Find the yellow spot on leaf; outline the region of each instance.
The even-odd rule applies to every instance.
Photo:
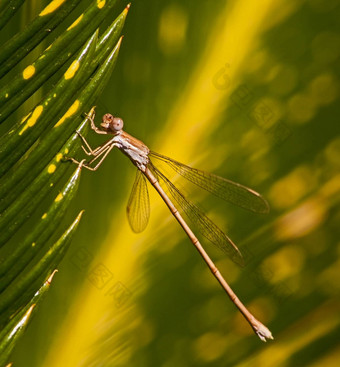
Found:
[[[34,110],[30,117],[22,129],[19,133],[19,135],[22,135],[24,131],[31,127],[35,125],[36,122],[40,116],[43,110],[43,106],[42,105],[38,105]],[[26,119],[29,115],[28,115],[24,118]],[[25,120],[21,121],[24,122]]]
[[[62,159],[63,155],[62,153],[58,153],[56,156],[56,161],[58,162]]]
[[[36,243],[34,241],[31,246],[34,247],[35,247]]]
[[[97,5],[99,9],[103,8],[105,6],[106,0],[97,0]]]
[[[78,60],[74,60],[70,66],[67,70],[64,75],[65,80],[67,80],[73,78],[76,72],[79,68],[80,64]]]
[[[33,112],[29,112],[26,116],[23,117],[20,123],[23,124],[32,113]]]
[[[5,95],[5,98],[8,98],[9,94],[7,92]]]
[[[64,154],[68,154],[69,151],[68,148],[65,148],[64,152],[66,153]]]
[[[50,164],[52,165],[49,165],[48,169],[47,169],[49,174],[50,174],[54,173],[56,169],[56,165],[54,164]]]
[[[55,199],[55,202],[58,202],[63,199],[63,196],[60,192]]]
[[[70,107],[67,111],[60,119],[55,125],[54,127],[56,127],[62,124],[66,119],[67,118],[73,115],[78,109],[80,104],[79,100],[76,100]]]
[[[40,12],[39,16],[44,16],[55,11],[61,4],[62,4],[67,0],[53,0]]]
[[[44,213],[41,218],[42,219],[46,219],[47,215],[47,213]]]
[[[83,17],[83,14],[82,14],[67,28],[67,32],[68,31],[73,28],[78,24],[79,24]]]
[[[24,79],[28,79],[32,77],[35,73],[35,67],[32,65],[30,65],[26,67],[23,72],[23,77]]]

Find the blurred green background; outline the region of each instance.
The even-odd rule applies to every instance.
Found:
[[[241,269],[202,239],[207,249],[234,290],[255,315],[269,327],[276,339],[265,344],[258,339],[223,292],[161,201],[151,190],[151,220],[146,231],[138,235],[132,233],[127,224],[125,208],[136,170],[119,151],[113,151],[98,172],[84,172],[74,211],[85,208],[85,214],[73,244],[57,274],[49,294],[14,353],[14,365],[19,367],[62,366],[163,366],[336,366],[340,358],[340,259],[339,225],[340,219],[340,140],[339,109],[340,1],[303,0],[295,1],[150,0],[132,2],[124,31],[125,36],[114,75],[98,104],[97,119],[106,111],[121,116],[125,122],[125,130],[143,141],[152,149],[195,167],[210,171],[253,188],[267,198],[271,207],[270,215],[263,216],[250,213],[210,197],[182,181],[177,182],[190,198],[199,201],[209,215],[237,244],[246,258],[246,266]],[[94,146],[106,138],[89,136]]]

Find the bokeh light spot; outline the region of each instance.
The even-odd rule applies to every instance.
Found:
[[[301,198],[307,194],[312,190],[315,185],[315,178],[311,169],[307,166],[300,166],[293,171],[288,175],[282,178],[275,183],[272,187],[269,194],[270,201],[272,206],[279,209],[283,209],[288,208],[297,203]]]
[[[307,94],[303,93],[297,93],[289,100],[288,105],[288,115],[291,121],[299,123],[305,123],[309,121],[313,118],[316,109],[314,100]]]
[[[276,94],[282,96],[289,94],[296,87],[298,80],[298,73],[295,67],[288,66],[282,65],[278,65],[273,68],[271,78],[271,82],[269,86],[271,92]]]
[[[316,103],[322,105],[326,105],[334,101],[337,97],[339,88],[335,76],[329,73],[326,73],[319,76],[312,80],[309,87],[309,94]]]
[[[298,238],[304,236],[319,227],[324,220],[326,215],[326,209],[322,201],[317,199],[311,199],[301,205],[296,209],[290,212],[278,220],[276,224],[276,235],[279,240],[285,240],[294,238]]]
[[[339,259],[327,268],[320,274],[318,275],[317,280],[317,281],[320,291],[329,296],[329,295],[333,295],[337,294],[337,296],[340,292],[340,281],[339,283],[340,275],[340,259]]]
[[[183,8],[177,4],[171,4],[164,9],[160,17],[158,38],[160,50],[166,55],[170,55],[178,53],[183,47],[185,43],[188,22],[188,18],[187,14]]]
[[[247,72],[250,74],[254,74],[254,73],[259,71],[262,67],[264,67],[266,60],[267,62],[268,56],[265,50],[261,49],[259,50],[258,50],[251,55],[250,58],[249,62],[247,66]]]
[[[302,247],[293,246],[286,246],[271,256],[264,260],[262,267],[265,268],[276,269],[270,273],[270,278],[267,278],[267,281],[271,283],[276,283],[288,278],[301,272],[305,262],[305,254]],[[263,275],[267,274],[265,271]]]
[[[340,137],[336,137],[338,138],[333,139],[330,143],[326,148],[324,152],[327,160],[329,162],[336,168],[340,168]]]
[[[193,344],[194,354],[201,360],[207,362],[211,362],[217,359],[223,355],[228,344],[228,340],[225,336],[218,333],[209,332],[204,334],[197,339]]]

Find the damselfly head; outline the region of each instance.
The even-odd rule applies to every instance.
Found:
[[[122,130],[124,124],[122,119],[118,117],[114,117],[114,116],[108,113],[103,116],[101,126],[102,127],[107,131],[110,132],[118,132]]]

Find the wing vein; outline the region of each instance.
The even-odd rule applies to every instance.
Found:
[[[200,233],[214,244],[231,258],[235,262],[240,265],[244,264],[243,258],[238,248],[228,236],[215,224],[205,215],[199,207],[188,200],[177,188],[174,184],[165,177],[165,175],[161,172],[150,162],[149,165],[156,177],[164,182],[170,195],[173,199],[181,208],[188,218],[197,228]]]
[[[127,215],[129,223],[131,228],[135,233],[139,233],[143,231],[146,227],[148,223],[150,214],[150,208],[149,197],[146,178],[143,173],[139,170],[137,170],[136,176],[127,205]]]
[[[261,213],[267,213],[269,210],[269,206],[266,200],[257,192],[247,187],[219,176],[212,174],[193,168],[162,155],[155,152],[150,152],[151,156],[166,163],[177,173],[191,182],[205,190],[222,199],[233,204],[254,212]]]

